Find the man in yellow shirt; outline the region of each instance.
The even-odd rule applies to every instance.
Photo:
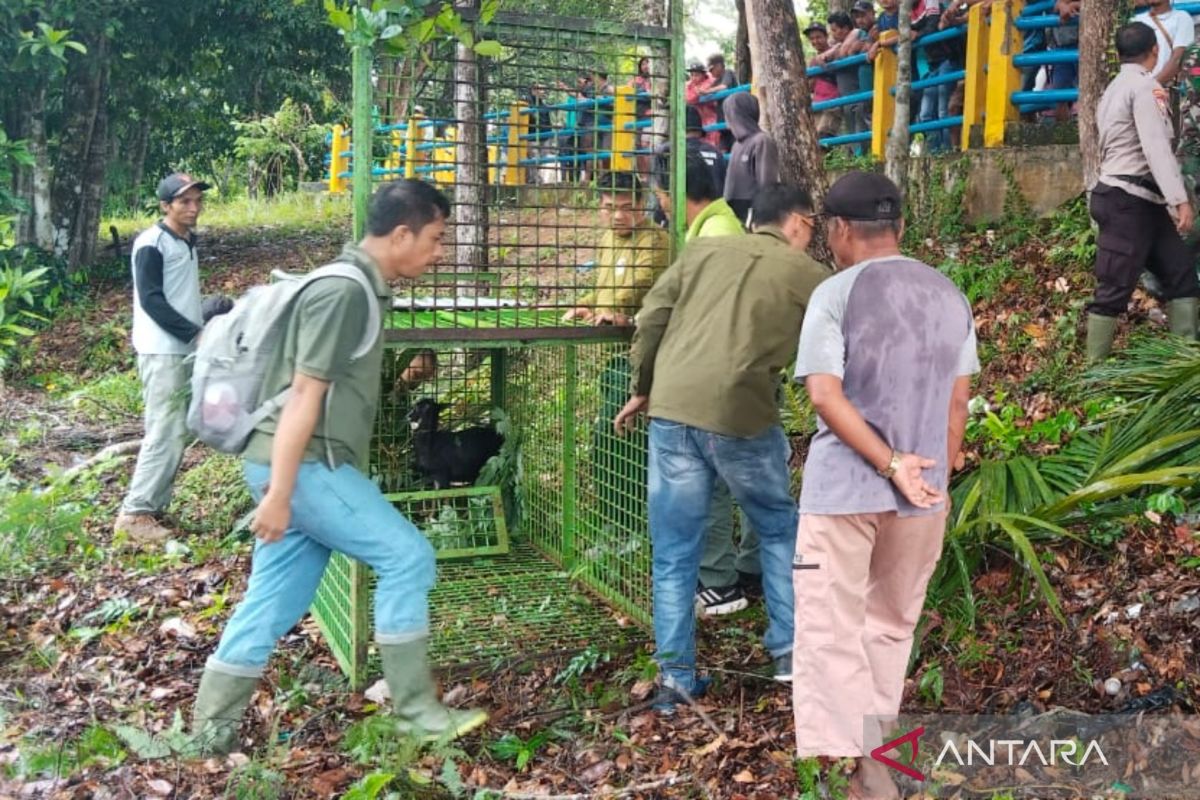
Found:
[[[575,301],[575,306],[564,314],[564,320],[578,320],[597,325],[630,326],[646,294],[669,263],[669,237],[645,215],[641,183],[630,173],[611,173],[598,176],[598,220],[604,230],[597,248],[594,287]],[[622,345],[607,361],[599,376],[601,403],[593,434],[593,469],[598,498],[599,526],[630,530],[644,525],[646,486],[646,452],[644,431],[627,440],[617,439],[609,422],[626,401],[632,377],[626,348]]]
[[[640,183],[632,173],[610,173],[599,176],[596,184],[600,193],[598,208],[601,226],[605,228],[597,247],[594,289],[575,300],[575,306],[564,314],[563,320],[581,320],[595,324],[631,325],[643,297],[669,262],[669,240],[667,234],[646,217]]]

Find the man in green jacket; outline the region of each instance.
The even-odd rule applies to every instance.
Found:
[[[741,539],[735,547],[733,525],[733,499],[726,484],[717,478],[706,530],[704,551],[701,559],[696,603],[705,617],[729,614],[745,609],[749,604],[747,593],[757,591],[761,583],[761,568],[759,556],[759,538],[743,513],[741,521]],[[711,170],[700,153],[689,150],[685,159],[686,178],[684,204],[687,227],[685,243],[703,237],[743,235],[745,231],[735,212],[721,196],[713,183]],[[661,209],[671,208],[669,158],[659,158],[655,178],[655,192]]]
[[[776,680],[790,681],[794,608],[791,575],[797,520],[796,505],[790,494],[789,446],[781,426],[776,400],[780,371],[791,361],[809,297],[829,271],[805,254],[815,220],[809,195],[799,188],[775,184],[761,190],[752,204],[757,230],[748,236],[706,238],[691,242],[645,297],[632,344],[633,395],[612,422],[620,433],[642,412],[650,414],[648,508],[653,554],[653,617],[662,686],[653,706],[662,714],[671,714],[682,696],[703,694],[709,681],[695,678],[694,595],[704,541],[703,533],[716,479],[723,479],[760,536],[768,626],[764,642],[774,661]]]

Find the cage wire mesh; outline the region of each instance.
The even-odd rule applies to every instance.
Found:
[[[387,326],[383,386],[369,469],[381,486],[430,538],[442,559],[431,603],[434,658],[446,664],[619,641],[630,622],[646,624],[650,613],[650,548],[645,516],[645,432],[618,438],[610,422],[629,395],[628,338],[639,299],[669,262],[670,238],[654,221],[648,175],[673,130],[668,99],[676,94],[670,69],[678,44],[666,29],[583,20],[502,15],[475,29],[476,40],[495,40],[503,47],[498,58],[481,58],[456,43],[434,42],[420,58],[376,64],[376,130],[373,171],[376,181],[413,176],[438,182],[452,202],[443,263],[422,278],[397,287]],[[409,415],[426,399],[439,403],[438,428],[446,432],[491,425],[506,434],[502,452],[471,487],[434,488],[421,468]],[[316,618],[353,684],[365,681],[371,580],[364,565],[335,556],[313,606]],[[635,174],[644,189],[639,197],[605,191],[596,178],[611,171]],[[595,325],[563,317],[573,308],[612,312],[615,324]],[[590,600],[580,584],[612,603],[615,611]]]

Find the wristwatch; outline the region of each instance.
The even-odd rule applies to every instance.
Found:
[[[901,456],[896,450],[892,450],[889,462],[886,468],[881,470],[876,470],[878,475],[886,479],[891,479],[900,467],[901,460]]]

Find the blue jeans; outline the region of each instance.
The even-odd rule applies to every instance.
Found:
[[[653,611],[657,659],[665,685],[690,691],[694,686],[695,660],[695,627],[694,598],[710,503],[716,478],[722,478],[760,536],[764,591],[769,622],[763,642],[773,657],[792,650],[794,605],[791,572],[797,529],[797,506],[790,494],[787,439],[778,425],[749,440],[717,434],[668,420],[652,419],[649,428],[648,514],[653,550]]]
[[[955,83],[944,83],[921,91],[920,109],[917,122],[928,122],[948,117],[950,99],[955,87]],[[925,136],[930,152],[940,152],[950,148],[950,129],[943,128],[935,131],[926,131]],[[931,68],[926,78],[940,77],[955,71],[956,67],[953,59],[946,59]]]
[[[301,464],[291,502],[291,524],[281,541],[266,543],[256,540],[249,583],[244,597],[225,628],[209,667],[225,673],[250,677],[259,676],[278,640],[300,620],[311,604],[332,550],[369,564],[377,578],[374,604],[376,641],[383,644],[403,643],[429,635],[428,594],[435,582],[435,552],[426,538],[384,498],[377,486],[351,465],[343,465],[332,471],[322,462],[306,461]],[[261,500],[271,473],[268,466],[246,461],[243,472],[255,501]]]

